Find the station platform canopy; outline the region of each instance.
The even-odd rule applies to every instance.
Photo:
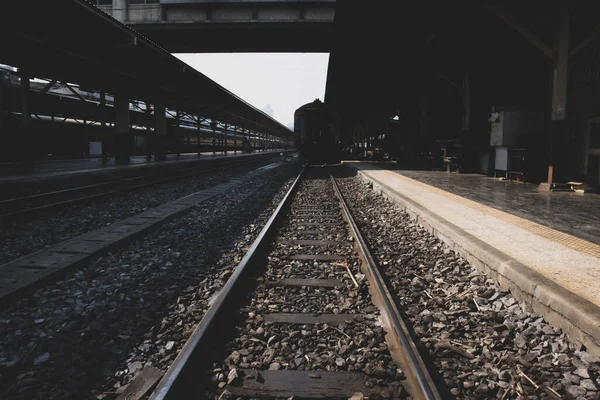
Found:
[[[0,33],[3,44],[0,54],[0,63],[16,66],[30,77],[37,77],[78,84],[84,89],[108,92],[151,103],[160,102],[168,107],[203,116],[240,127],[281,137],[291,136],[292,132],[288,128],[180,60],[152,41],[108,15],[85,0],[57,0],[51,1],[19,0],[6,3],[0,16]]]

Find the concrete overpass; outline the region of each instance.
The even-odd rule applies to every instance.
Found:
[[[329,52],[333,44],[335,0],[272,0],[268,1],[232,0],[91,0],[101,9],[118,20],[128,25],[169,51],[175,53],[221,52]]]

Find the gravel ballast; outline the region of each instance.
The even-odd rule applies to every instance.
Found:
[[[257,160],[249,166],[234,167],[170,182],[154,185],[129,192],[117,193],[82,203],[75,204],[42,213],[25,222],[14,222],[11,227],[0,227],[0,265],[6,263],[19,257],[51,246],[76,236],[140,213],[157,206],[217,184],[225,179],[245,173],[249,169],[255,169],[273,162],[273,158],[268,157]]]
[[[61,281],[39,290],[32,296],[15,303],[0,313],[0,398],[21,399],[41,398],[56,399],[114,398],[146,366],[166,370],[208,307],[211,299],[224,283],[278,203],[298,171],[298,163],[287,163],[280,167],[266,172],[234,188],[221,197],[203,203],[191,212],[166,224],[154,233],[129,245],[120,251],[100,258],[87,267],[71,274]]]
[[[354,217],[370,246],[390,284],[397,301],[420,340],[424,351],[433,362],[437,374],[445,383],[450,394],[461,399],[511,399],[515,398],[540,399],[548,398],[599,399],[600,358],[593,356],[569,341],[562,331],[547,324],[541,317],[524,309],[509,292],[504,291],[492,280],[449,249],[397,206],[373,191],[369,185],[356,177],[351,169],[341,166],[336,172],[341,189],[348,202]]]
[[[360,373],[365,381],[364,392],[376,387],[380,398],[406,398],[407,392],[403,385],[404,375],[394,362],[388,349],[379,311],[372,301],[365,276],[360,273],[360,262],[354,249],[354,241],[341,214],[338,200],[335,196],[325,168],[311,168],[307,172],[292,202],[291,213],[282,224],[271,250],[265,270],[256,278],[257,282],[245,305],[240,308],[239,315],[241,323],[236,326],[234,336],[226,345],[221,359],[212,364],[212,374],[206,377],[207,396],[217,399],[228,398],[228,389],[241,384],[239,379],[229,379],[241,370],[253,369],[258,377],[263,370],[310,371],[317,380],[322,372],[337,371]],[[346,314],[343,323],[305,323],[269,322],[270,316],[297,312],[308,318],[334,314]],[[291,278],[336,280],[342,283],[339,287],[282,286],[276,282]],[[343,261],[295,260],[288,257],[298,255],[343,256]],[[334,240],[342,243],[329,246],[296,245],[293,240]],[[344,265],[348,267],[359,284],[357,288]],[[323,232],[306,234],[302,231]]]

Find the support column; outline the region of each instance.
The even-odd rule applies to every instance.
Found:
[[[234,146],[234,155],[237,154],[237,131],[238,127],[236,125],[234,128]]]
[[[549,135],[549,156],[547,185],[549,188],[553,181],[554,165],[554,148],[553,143],[558,135],[560,135],[564,127],[564,121],[566,113],[566,100],[567,94],[568,72],[569,42],[570,18],[568,4],[568,0],[560,0],[558,36],[556,44],[556,48],[557,60],[556,67],[553,71],[552,96],[551,125]]]
[[[21,98],[21,102],[22,124],[28,126],[31,122],[31,116],[29,104],[30,80],[30,78],[28,74],[22,70],[20,70],[20,80]]]
[[[128,14],[127,11],[127,0],[112,0],[113,13],[113,17],[119,21],[123,23],[127,21]]]
[[[201,118],[199,114],[197,116],[197,156],[200,157],[201,155]]]
[[[106,93],[103,91],[101,91],[100,94],[101,118],[101,125],[103,128],[106,127],[106,119],[107,121],[106,114]]]
[[[154,105],[155,123],[155,127],[154,144],[153,148],[155,157],[155,160],[160,161],[166,160],[165,142],[166,142],[166,107],[164,101],[157,101]]]
[[[37,153],[37,146],[35,146],[35,142],[32,138],[33,131],[29,100],[30,88],[30,77],[24,69],[19,69],[20,81],[21,107],[21,117],[22,129],[17,134],[18,136],[16,141],[18,149],[16,149],[19,156],[22,161],[28,165],[25,168],[31,167],[35,158],[35,153]]]
[[[212,130],[213,134],[212,144],[213,156],[217,155],[216,154],[216,124],[214,120],[211,120],[210,126]]]
[[[147,102],[145,102],[146,108],[145,112],[146,112],[147,121],[146,130],[146,148],[145,150],[146,154],[146,158],[148,161],[151,159],[152,153],[153,135],[154,136],[151,130],[150,122],[151,116],[151,110],[152,112],[151,105]]]
[[[175,127],[175,141],[177,148],[177,153],[176,151],[177,158],[180,158],[180,150],[183,145],[183,136],[181,132],[180,126],[181,116],[179,109],[176,110]]]
[[[122,94],[115,94],[115,111],[116,115],[115,120],[115,146],[114,151],[116,163],[121,164],[128,163],[132,149],[132,137],[130,129],[130,122],[129,99],[128,97]]]
[[[101,159],[103,163],[106,163],[108,159],[108,153],[107,149],[109,146],[111,133],[106,129],[107,125],[107,120],[106,95],[105,91],[100,91],[100,122],[102,129],[102,141],[101,139],[102,150]],[[53,123],[54,121],[54,117],[52,117]]]
[[[5,134],[4,128],[5,122],[4,124],[5,118],[5,104],[6,104],[4,100],[4,86],[1,82],[0,84],[0,142],[1,144],[4,140]]]
[[[463,165],[460,166],[462,172],[471,172],[475,166],[475,158],[473,153],[471,125],[471,82],[469,73],[466,71],[463,83],[463,102],[464,112],[462,128],[463,130]]]
[[[227,124],[225,124],[224,134],[223,139],[224,137],[223,142],[224,144],[222,150],[223,154],[227,154],[228,149],[227,147],[227,143],[228,129],[229,125]]]
[[[360,134],[361,139],[362,153],[363,158],[366,158],[367,154],[367,139],[366,134],[363,129]]]

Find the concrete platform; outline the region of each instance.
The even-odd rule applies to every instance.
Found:
[[[502,287],[511,291],[519,301],[543,316],[549,323],[561,327],[573,341],[584,344],[590,353],[600,354],[600,248],[596,225],[599,219],[600,195],[538,192],[526,186],[516,188],[483,176],[451,174],[429,171],[395,171],[386,169],[383,165],[354,162],[347,162],[356,169],[360,177],[373,183],[373,187],[398,204],[434,234],[473,264],[495,278]],[[574,212],[576,224],[564,223],[563,218],[567,218]],[[583,224],[591,228],[579,229],[577,224]]]
[[[15,162],[0,163],[0,184],[60,178],[66,175],[72,176],[111,173],[119,171],[134,170],[141,168],[168,166],[179,164],[194,163],[229,158],[236,158],[278,153],[284,150],[269,151],[249,153],[243,153],[239,150],[236,155],[232,150],[226,153],[218,152],[214,154],[210,152],[203,152],[199,158],[196,153],[182,153],[179,158],[174,154],[169,154],[166,161],[147,160],[145,156],[133,156],[128,164],[122,165],[116,165],[114,158],[110,159],[104,164],[100,158],[93,158],[62,160],[48,160],[35,162],[30,170],[25,172],[22,164]]]
[[[195,207],[208,200],[222,195],[227,191],[269,170],[282,166],[284,162],[278,162],[254,170],[242,176],[185,196],[158,206],[136,215],[80,235],[45,249],[24,256],[0,266],[0,307],[20,298],[23,292],[35,289],[63,276],[74,268],[85,265],[98,256],[123,246],[156,229],[172,219],[189,212]]]

